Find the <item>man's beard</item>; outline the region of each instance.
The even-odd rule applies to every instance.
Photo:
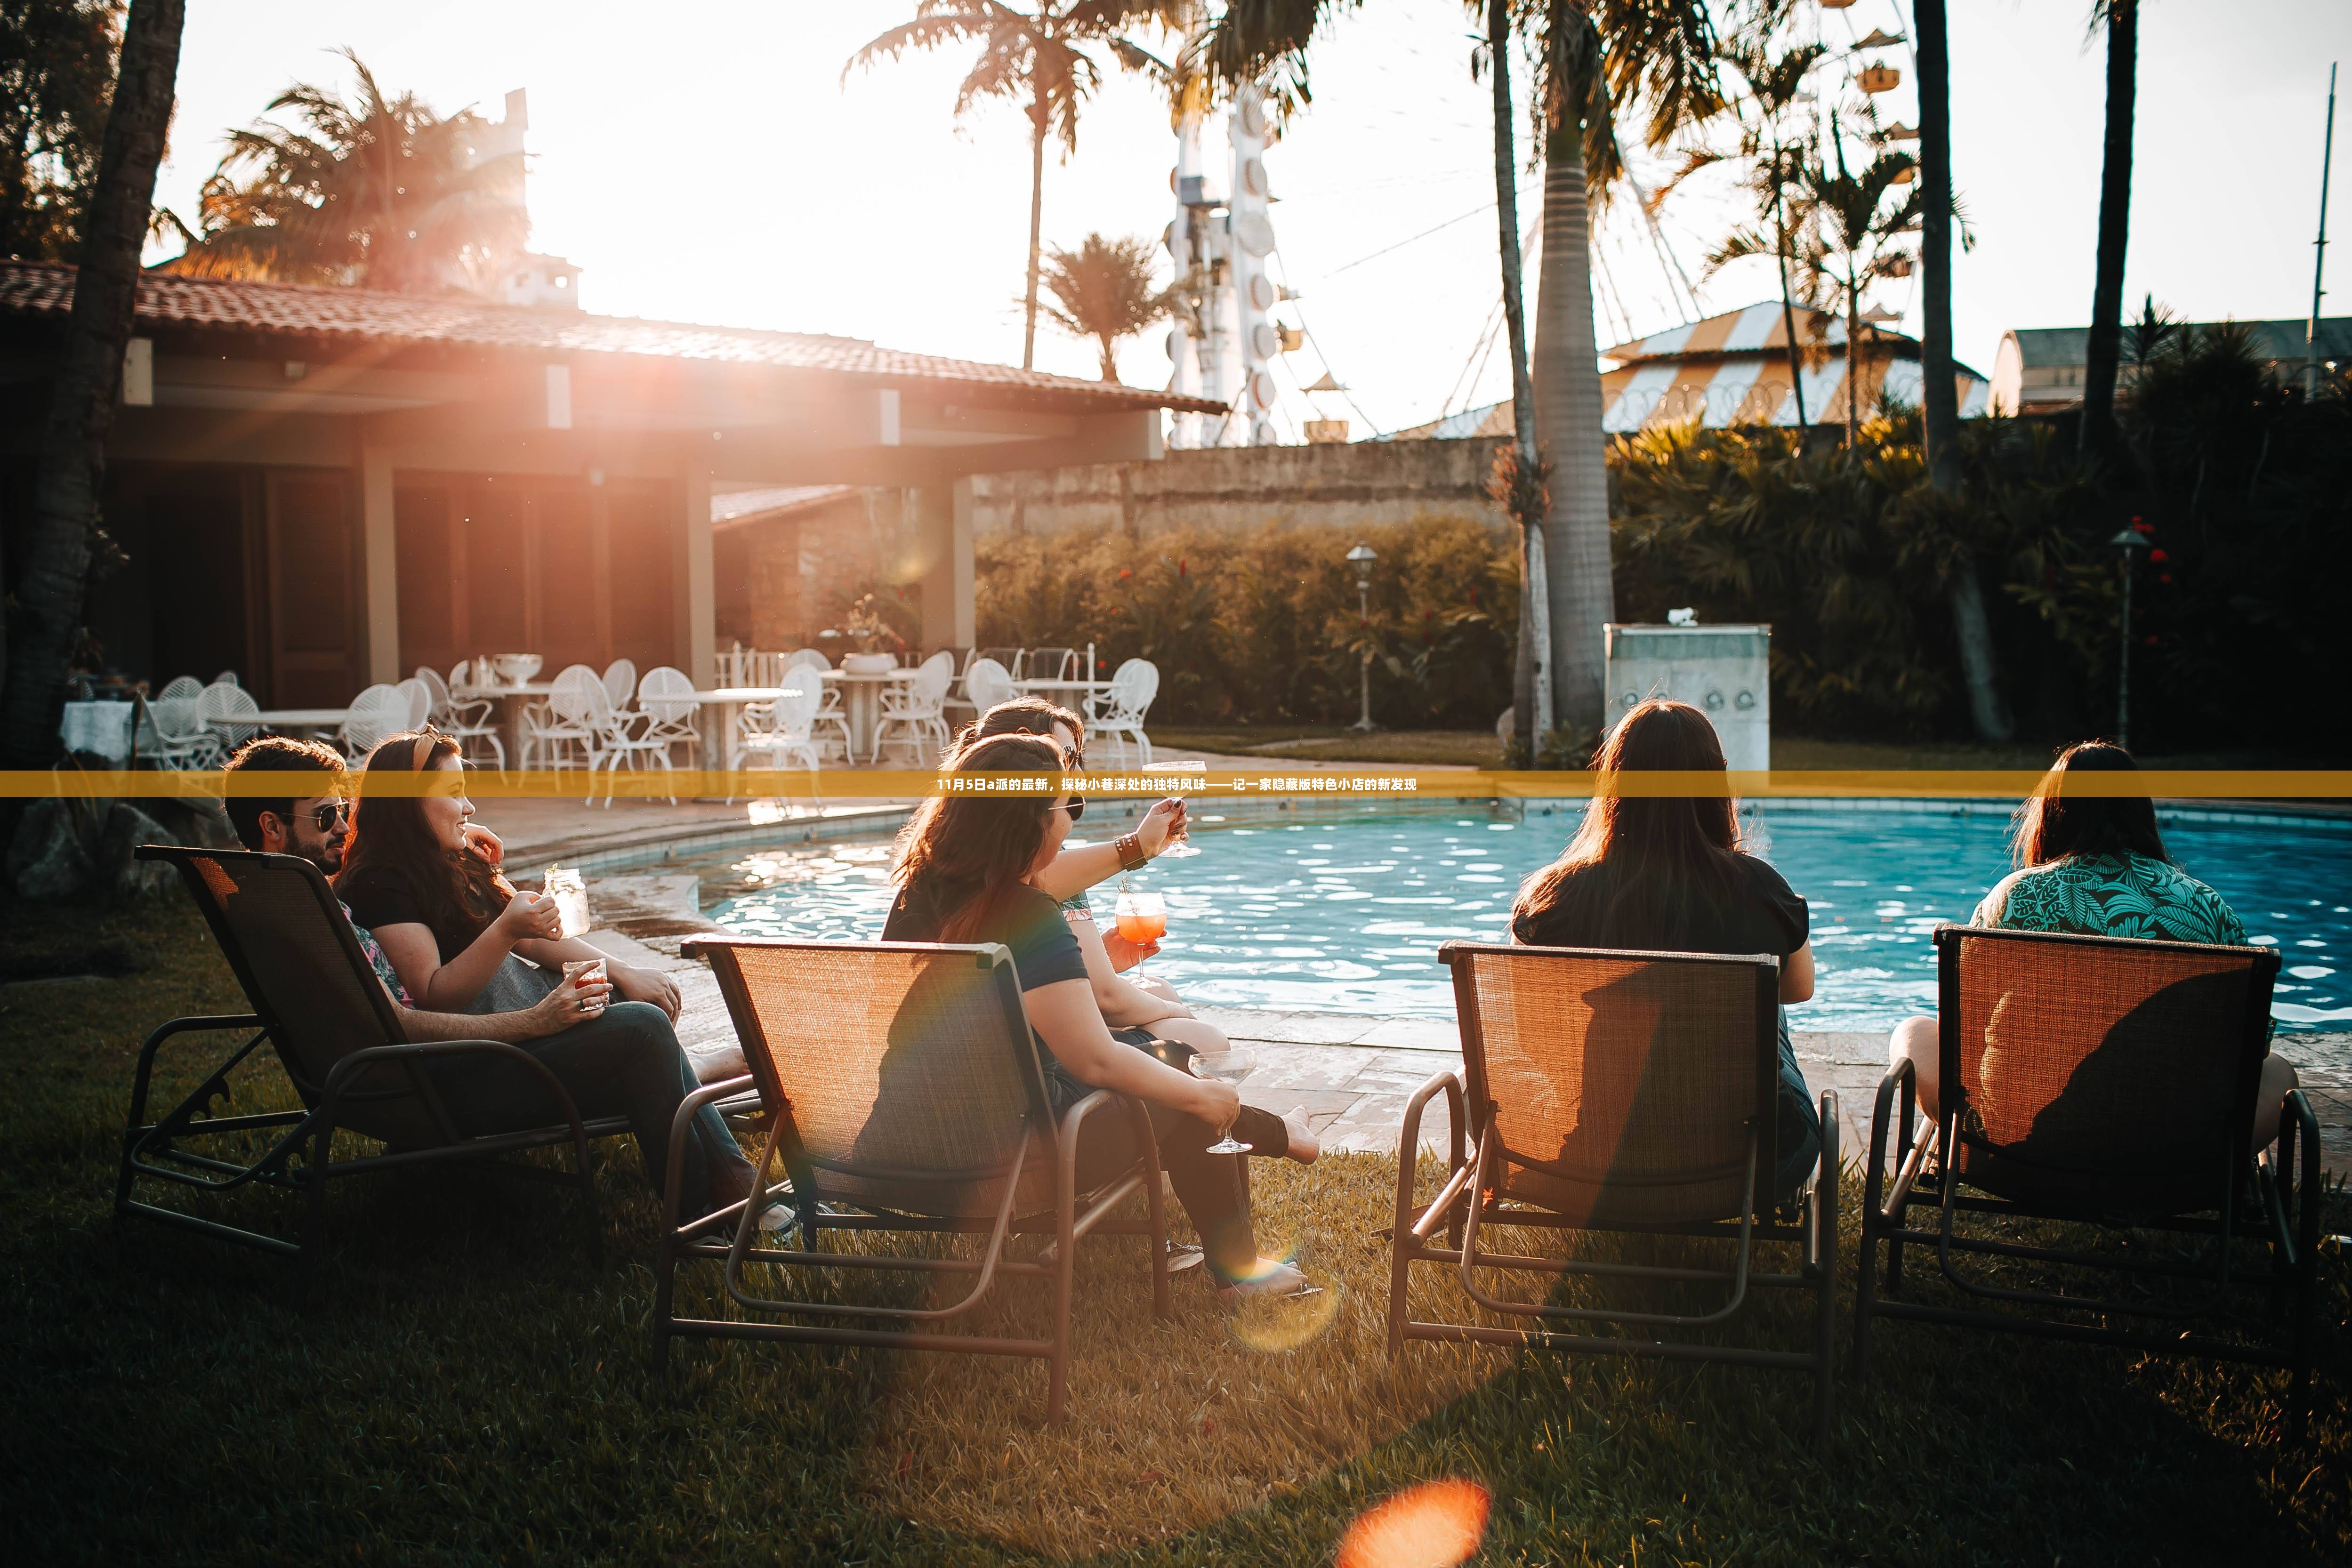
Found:
[[[293,852],[315,866],[326,876],[331,877],[339,872],[341,862],[341,852],[331,844],[322,843],[294,845]]]

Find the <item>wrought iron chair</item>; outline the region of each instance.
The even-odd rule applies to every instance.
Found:
[[[1799,1222],[1780,1218],[1769,1189],[1778,1159],[1778,962],[1777,958],[1445,943],[1439,954],[1453,972],[1465,1073],[1435,1075],[1409,1099],[1399,1149],[1388,1323],[1391,1359],[1412,1340],[1494,1343],[1590,1354],[1720,1362],[1800,1371],[1813,1378],[1813,1439],[1827,1439],[1833,1394],[1838,1115],[1834,1091],[1821,1094],[1822,1155],[1815,1176],[1799,1195]],[[1678,1266],[1504,1253],[1485,1239],[1496,1228],[1696,1238],[1731,1243],[1728,1267]],[[1727,1322],[1739,1313],[1753,1286],[1811,1293],[1814,1317],[1804,1349],[1768,1349],[1664,1337]],[[1480,1275],[1528,1273],[1721,1293],[1714,1303],[1575,1306],[1507,1299],[1481,1282]],[[1408,1309],[1412,1263],[1444,1262],[1486,1322],[1417,1321]],[[1416,1199],[1416,1159],[1424,1107],[1443,1092],[1452,1128],[1447,1176],[1430,1201]],[[1761,1244],[1790,1244],[1798,1255],[1791,1273],[1759,1272],[1754,1253]],[[1634,1328],[1642,1337],[1554,1331],[1549,1323]]]
[[[1129,658],[1122,663],[1113,675],[1108,690],[1089,701],[1088,726],[1096,738],[1108,737],[1118,744],[1119,766],[1126,765],[1129,739],[1139,747],[1140,763],[1150,765],[1152,759],[1151,744],[1142,727],[1160,684],[1160,673],[1155,664],[1139,658]]]
[[[2323,1175],[2316,1117],[2300,1091],[2288,1095],[2273,1148],[2258,1159],[2251,1129],[2280,956],[2273,950],[1945,925],[1934,932],[1939,971],[1938,1117],[1917,1119],[1916,1073],[1907,1060],[1890,1070],[1877,1090],[1867,1159],[1854,1333],[1857,1375],[1867,1375],[1873,1322],[1888,1317],[2286,1368],[2290,1372],[2289,1427],[2300,1439],[2311,1372]],[[2012,1233],[2018,1220],[2067,1223],[2137,1236],[2130,1251],[2024,1243]],[[2277,1328],[2267,1343],[2191,1331],[2244,1293],[2261,1292]],[[1978,1307],[1922,1299],[1904,1291],[1904,1257],[1906,1247],[1932,1248],[1941,1282]],[[2164,1257],[2147,1241],[2169,1237],[2203,1238],[2194,1257]],[[1997,1279],[1986,1270],[2036,1265],[2043,1279]],[[1934,1218],[1921,1226],[1909,1214],[1924,1205]]]
[[[683,1152],[671,1158],[656,1277],[654,1328],[657,1358],[665,1366],[672,1337],[714,1337],[1040,1357],[1050,1364],[1046,1420],[1059,1422],[1066,1401],[1076,1245],[1093,1234],[1132,1234],[1149,1238],[1155,1314],[1170,1315],[1160,1174],[1149,1117],[1140,1103],[1097,1091],[1055,1121],[1010,955],[1002,946],[812,943],[696,936],[683,948],[711,960],[745,1053],[750,1078],[708,1086],[679,1107],[680,1134],[698,1104],[738,1095],[751,1082],[773,1115],[755,1163],[755,1192],[723,1240],[678,1221]],[[999,1275],[1053,1282],[1050,1329],[1041,1337],[1010,1339],[944,1331],[989,1297]],[[976,1277],[961,1301],[933,1308],[859,1300],[824,1283],[875,1271]],[[1089,1194],[1076,1189],[1080,1127],[1097,1113],[1129,1116],[1139,1153],[1133,1164]],[[979,1258],[823,1248],[826,1233],[871,1236],[959,1233],[986,1237]],[[678,1268],[700,1260],[719,1262],[723,1296],[741,1316],[680,1316],[674,1298]],[[797,1216],[800,1248],[762,1246],[755,1224],[779,1166]],[[1050,1234],[1055,1249],[1049,1261],[1022,1261],[1009,1255],[1012,1237]],[[782,1265],[801,1292],[784,1297],[745,1272],[750,1265]],[[1143,1221],[1113,1218],[1118,1205],[1139,1191],[1148,1209]],[[880,1320],[905,1327],[851,1326]]]

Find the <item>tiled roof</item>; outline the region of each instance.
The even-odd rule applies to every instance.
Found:
[[[845,485],[825,485],[715,493],[711,498],[711,518],[716,527],[793,512],[855,494],[856,487]]]
[[[1224,405],[1155,391],[884,349],[864,340],[763,329],[691,324],[500,305],[456,297],[410,296],[366,290],[206,278],[148,272],[141,277],[136,318],[142,327],[209,328],[299,337],[452,346],[539,354],[604,353],[801,370],[885,381],[911,380],[1029,393],[1068,403],[1223,413]],[[71,307],[75,268],[60,265],[0,259],[0,317],[64,318]]]

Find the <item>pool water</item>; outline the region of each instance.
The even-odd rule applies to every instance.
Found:
[[[1445,938],[1507,940],[1508,911],[1521,880],[1556,856],[1579,821],[1574,810],[1514,823],[1479,816],[1369,816],[1309,823],[1208,827],[1195,833],[1199,857],[1158,862],[1136,882],[1166,894],[1170,929],[1161,952],[1146,966],[1202,1005],[1452,1018],[1451,985],[1433,952]],[[1939,921],[1965,921],[1983,894],[2009,870],[2005,817],[1992,813],[1773,810],[1768,804],[1747,814],[1750,842],[1809,900],[1819,979],[1814,1000],[1790,1009],[1796,1029],[1877,1031],[1935,1005],[1936,970],[1928,935]],[[2328,830],[2182,821],[2163,829],[2174,860],[2231,904],[2253,941],[2283,952],[2273,1014],[2283,1030],[2352,1029],[2352,833]],[[740,933],[815,939],[874,939],[887,910],[887,845],[816,845],[740,856],[704,872],[709,918]],[[1092,895],[1099,916],[1109,919],[1116,887],[1106,883]]]

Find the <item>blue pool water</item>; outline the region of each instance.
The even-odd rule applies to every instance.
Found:
[[[1455,816],[1374,816],[1308,823],[1209,827],[1196,833],[1199,857],[1158,862],[1137,880],[1167,894],[1171,932],[1149,967],[1204,1005],[1451,1018],[1452,990],[1433,951],[1447,937],[1507,941],[1507,912],[1521,879],[1556,856],[1579,821],[1574,809],[1511,824],[1472,812]],[[1748,813],[1750,841],[1810,902],[1819,979],[1815,1000],[1790,1010],[1797,1029],[1883,1030],[1908,1013],[1934,1010],[1936,977],[1928,934],[1939,921],[1965,921],[1982,894],[2007,871],[2006,819],[1997,814],[1779,810],[1766,804]],[[2229,900],[2254,941],[2283,952],[2274,1013],[2282,1030],[2347,1030],[2352,1019],[2352,833],[2326,829],[2187,821],[2164,827],[2174,860]],[[887,844],[823,845],[748,854],[705,871],[706,896],[740,888],[707,912],[720,925],[749,934],[843,940],[877,937],[888,904]],[[1108,918],[1114,889],[1096,889],[1097,913]]]

